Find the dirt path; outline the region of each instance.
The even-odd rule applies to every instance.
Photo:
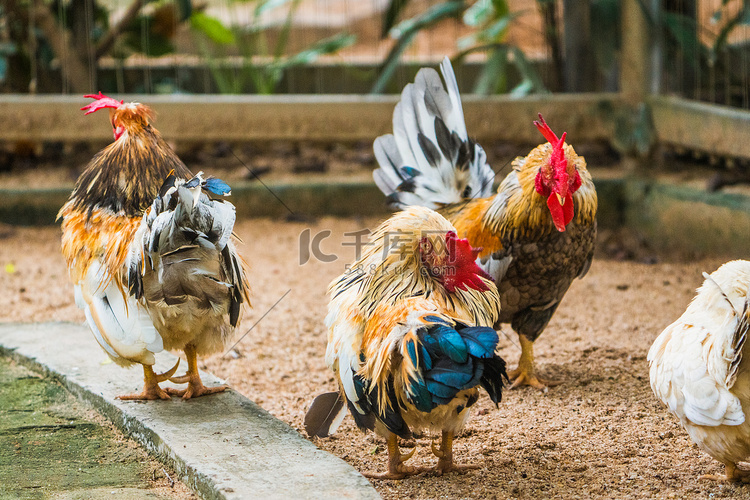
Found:
[[[701,281],[701,271],[713,271],[723,259],[648,264],[615,261],[597,257],[586,279],[575,282],[548,328],[536,344],[537,360],[544,375],[565,381],[545,394],[529,389],[506,392],[498,410],[483,395],[462,437],[455,442],[457,461],[478,463],[482,468],[466,474],[437,477],[425,475],[398,482],[374,481],[385,498],[667,498],[750,497],[750,488],[697,480],[700,474],[723,472],[723,467],[699,451],[650,391],[645,356],[657,333],[681,314]],[[232,386],[299,430],[313,395],[335,388],[333,377],[324,365],[326,286],[354,257],[353,236],[344,234],[365,227],[374,228],[377,221],[327,218],[304,223],[287,223],[264,220],[241,221],[236,230],[245,242],[240,248],[250,264],[254,307],[244,319],[243,334],[285,294],[289,292],[239,343],[231,354],[206,359],[203,367],[229,380]],[[0,321],[84,321],[74,304],[59,248],[59,228],[32,229],[0,226],[0,284],[6,306],[0,309]],[[384,471],[386,455],[381,439],[358,432],[349,416],[335,436],[314,443],[348,461],[361,471]],[[311,234],[331,229],[320,250],[339,257],[327,264],[314,259],[300,266],[300,234],[309,227]],[[519,354],[516,335],[507,329],[508,337],[501,336],[502,356],[514,367]],[[428,435],[417,440],[418,451],[412,461],[416,465],[433,465]]]

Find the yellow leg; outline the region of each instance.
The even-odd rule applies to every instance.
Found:
[[[724,481],[746,483],[750,483],[750,471],[738,468],[735,463],[727,462],[725,464],[725,475],[703,475],[699,476],[699,479],[705,480]]]
[[[388,459],[388,472],[382,473],[362,473],[366,477],[376,479],[402,479],[406,477],[424,472],[424,469],[409,467],[403,464],[415,454],[416,446],[411,452],[401,455],[398,443],[398,436],[394,434],[390,434],[387,439]]]
[[[185,346],[184,351],[187,359],[188,367],[187,373],[182,376],[169,378],[169,380],[176,383],[188,383],[188,388],[179,390],[171,388],[165,389],[169,394],[180,396],[184,399],[189,399],[206,395],[225,391],[229,387],[225,385],[210,388],[203,385],[199,372],[197,362],[197,353],[195,347],[191,343]]]
[[[472,470],[480,468],[480,466],[475,464],[465,464],[459,465],[454,463],[452,447],[454,437],[452,432],[442,431],[441,447],[438,449],[433,442],[432,447],[433,454],[438,457],[438,463],[434,470],[439,476],[449,472]]]
[[[551,386],[559,385],[562,382],[551,380],[540,379],[536,374],[533,349],[533,342],[529,340],[523,335],[519,335],[519,339],[522,351],[518,366],[515,370],[512,370],[507,374],[512,381],[511,390],[521,386],[530,386],[540,390],[545,390]]]
[[[160,388],[159,383],[165,381],[175,373],[179,365],[179,359],[175,366],[168,371],[162,374],[156,374],[151,365],[143,365],[144,375],[144,389],[139,393],[134,393],[117,396],[117,399],[126,400],[149,400],[162,399],[166,400],[170,399],[169,394]]]

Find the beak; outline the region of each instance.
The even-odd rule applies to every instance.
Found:
[[[563,206],[565,202],[565,198],[558,193],[555,193],[556,196],[561,206]]]

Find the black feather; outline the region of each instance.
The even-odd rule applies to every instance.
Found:
[[[160,198],[164,198],[169,190],[174,187],[176,182],[177,178],[174,173],[170,173],[165,179],[160,188],[158,195]]]
[[[370,388],[369,383],[359,375],[354,375],[353,381],[358,400],[357,403],[363,412],[358,411],[352,402],[347,398],[347,404],[357,426],[362,430],[373,430],[376,419],[380,421],[389,431],[405,439],[411,438],[411,431],[401,415],[401,408],[398,402],[394,388],[392,376],[385,384],[386,393],[389,404],[382,408],[379,403],[379,388],[375,386]]]
[[[397,188],[398,192],[408,192],[412,193],[415,191],[417,184],[413,178],[408,178],[401,183]]]
[[[142,267],[142,262],[138,261],[135,265],[131,265],[128,272],[128,285],[129,291],[131,296],[133,296],[137,299],[141,298],[143,294]]]
[[[445,157],[452,161],[457,156],[457,145],[454,140],[453,136],[441,118],[436,117],[434,122],[435,124],[435,129],[438,146],[444,157]]]
[[[351,402],[347,398],[347,406],[351,415],[353,416],[355,423],[360,430],[364,432],[368,431],[373,431],[375,426],[376,418],[374,413],[370,412],[363,414],[358,411]]]
[[[432,167],[437,168],[440,162],[441,155],[437,148],[423,133],[419,132],[418,135],[418,142],[428,162]]]
[[[497,355],[492,358],[484,361],[484,373],[481,379],[481,384],[488,394],[493,402],[497,405],[502,400],[502,389],[504,386],[504,381],[508,380],[505,361]]]
[[[474,158],[474,143],[470,140],[466,142],[461,141],[458,139],[460,141],[460,145],[458,149],[458,153],[455,165],[456,169],[462,171],[466,171],[469,167]]]
[[[546,326],[559,305],[559,301],[552,306],[544,309],[538,309],[533,306],[529,307],[518,312],[514,315],[511,321],[511,326],[518,334],[522,334],[532,342],[539,336]]]

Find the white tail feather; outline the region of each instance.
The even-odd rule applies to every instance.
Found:
[[[485,151],[468,137],[457,83],[449,59],[445,58],[441,65],[445,86],[436,71],[430,68],[424,68],[420,70],[413,84],[408,84],[401,93],[401,100],[395,107],[393,118],[393,133],[377,138],[374,143],[374,152],[380,168],[376,169],[373,175],[376,184],[397,208],[404,208],[411,205],[419,205],[434,209],[444,205],[460,202],[464,199],[491,196],[493,187],[494,173],[487,163]]]

